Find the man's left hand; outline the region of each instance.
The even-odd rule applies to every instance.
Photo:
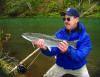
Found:
[[[68,44],[67,41],[62,41],[64,42],[60,42],[57,47],[63,52],[61,53],[65,53],[66,52],[68,48]]]

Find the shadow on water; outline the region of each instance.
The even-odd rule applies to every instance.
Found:
[[[6,52],[10,55],[8,56],[14,57],[20,61],[22,60],[28,55],[36,49],[34,48],[33,48],[31,43],[23,38],[21,36],[22,33],[27,32],[43,33],[45,34],[52,35],[61,28],[63,27],[63,22],[61,18],[15,18],[11,19],[13,18],[10,18],[6,19],[0,19],[0,26],[4,26],[6,28],[4,32],[11,33],[12,37],[11,38],[4,46],[4,52]],[[87,58],[88,61],[87,64],[88,69],[91,76],[92,77],[99,77],[98,74],[99,76],[100,66],[99,68],[100,62],[100,51],[99,53],[100,47],[98,46],[100,46],[99,42],[100,38],[99,36],[100,30],[100,25],[99,27],[100,22],[100,18],[81,18],[81,20],[80,20],[84,25],[85,26],[87,31],[90,35],[92,43],[92,49],[88,57]],[[42,55],[44,54],[39,54],[41,55],[37,58],[36,63],[35,61],[31,67],[30,67],[25,75],[27,76],[25,77],[42,77],[45,72],[55,63],[55,61],[54,57],[49,57]],[[26,66],[33,60],[38,53],[37,53],[33,56],[27,61],[25,63]]]

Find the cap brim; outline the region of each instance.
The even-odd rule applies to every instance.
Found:
[[[61,16],[65,16],[65,13],[63,12],[60,13]]]
[[[61,12],[61,16],[69,15],[67,16],[73,16],[70,12],[66,11],[67,12]]]
[[[69,16],[74,16],[68,11],[66,11],[65,14]]]

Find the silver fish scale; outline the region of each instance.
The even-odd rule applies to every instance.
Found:
[[[58,39],[54,36],[50,36],[45,34],[37,33],[23,33],[22,36],[24,38],[27,40],[29,40],[31,43],[34,39],[36,41],[40,39],[44,39],[45,41],[45,46],[50,47],[55,47],[59,44],[57,43],[64,41],[60,39]],[[75,41],[67,41],[69,44],[70,45],[75,48],[76,48],[76,46],[77,40]]]

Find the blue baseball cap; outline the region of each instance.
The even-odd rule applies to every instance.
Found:
[[[61,16],[65,16],[66,15],[71,16],[80,17],[79,12],[77,9],[73,8],[68,8],[65,12],[61,12]]]

